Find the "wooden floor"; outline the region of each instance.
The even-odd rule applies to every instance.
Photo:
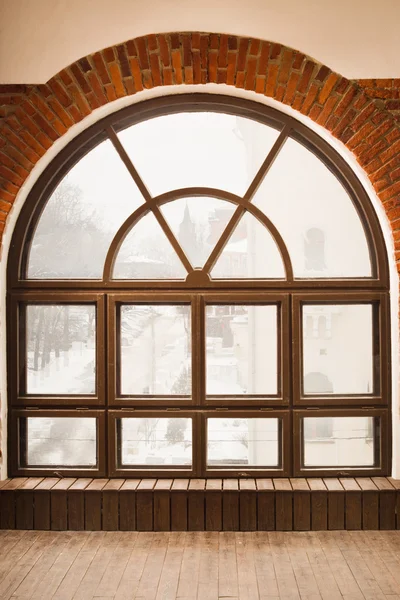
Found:
[[[350,600],[400,600],[400,531],[278,532],[172,532],[165,533],[131,532],[102,532],[0,531],[0,599],[30,600],[84,600],[88,599],[187,600],[276,600],[280,599],[329,600],[341,599]]]

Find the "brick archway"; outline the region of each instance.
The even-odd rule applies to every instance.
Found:
[[[328,130],[352,152],[368,176],[384,207],[392,228],[395,246],[397,266],[400,273],[400,122],[382,101],[372,97],[363,86],[364,82],[350,81],[297,51],[271,42],[222,34],[196,33],[170,33],[137,38],[82,58],[63,70],[43,85],[15,86],[0,86],[0,241],[13,203],[22,185],[41,156],[72,126],[96,109],[119,98],[137,93],[146,88],[173,85],[219,83],[246,89],[272,98],[297,110]]]

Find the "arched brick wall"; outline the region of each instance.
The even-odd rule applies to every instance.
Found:
[[[400,273],[400,123],[380,98],[369,93],[370,87],[363,82],[350,81],[297,51],[271,42],[221,34],[195,33],[170,33],[137,38],[83,58],[57,74],[44,85],[30,86],[0,86],[0,240],[11,208],[20,188],[35,164],[51,145],[71,127],[100,106],[127,95],[135,94],[146,88],[177,84],[221,83],[253,91],[273,98],[308,116],[341,140],[354,155],[369,177],[384,207],[392,228],[395,244],[397,266]]]

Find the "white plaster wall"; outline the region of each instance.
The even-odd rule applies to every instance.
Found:
[[[82,56],[135,37],[151,33],[175,31],[205,31],[243,35],[279,42],[310,55],[348,78],[387,78],[399,76],[398,58],[400,51],[400,38],[398,31],[400,16],[400,3],[396,0],[336,0],[332,3],[325,0],[205,0],[113,0],[0,0],[0,83],[44,83],[56,73]]]
[[[1,415],[2,424],[6,424],[7,410],[6,362],[6,329],[4,325],[6,321],[5,306],[6,284],[6,266],[12,233],[19,214],[27,196],[40,175],[57,154],[75,137],[86,128],[107,115],[129,105],[158,96],[183,93],[201,93],[224,94],[249,99],[271,106],[296,118],[317,133],[335,148],[351,167],[360,180],[367,192],[380,222],[386,244],[389,258],[391,290],[392,363],[392,401],[393,423],[393,463],[392,476],[400,478],[400,410],[399,397],[400,393],[399,378],[399,319],[398,315],[399,295],[399,279],[395,263],[394,246],[390,225],[382,205],[376,195],[366,175],[347,148],[327,131],[316,124],[307,117],[276,101],[256,94],[256,93],[224,85],[208,84],[192,86],[172,86],[143,91],[133,96],[125,97],[98,109],[79,123],[73,126],[62,138],[58,140],[40,160],[21,188],[7,222],[3,238],[2,253],[0,257],[0,380]],[[1,447],[2,459],[0,478],[6,477],[7,456],[5,427],[2,427]]]

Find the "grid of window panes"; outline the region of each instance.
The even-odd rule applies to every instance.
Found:
[[[20,247],[22,271],[10,281],[10,339],[18,341],[10,347],[11,474],[88,473],[92,475],[220,475],[260,473],[274,476],[353,472],[383,474],[388,468],[389,385],[387,372],[380,366],[389,353],[385,283],[376,285],[384,269],[384,258],[373,257],[372,240],[375,230],[366,226],[363,199],[350,192],[342,173],[321,143],[316,153],[307,138],[298,134],[296,121],[261,108],[257,119],[236,114],[191,106],[187,108],[107,130],[107,138],[92,148],[47,191],[45,183],[35,217],[18,225],[28,231],[26,246]]]

